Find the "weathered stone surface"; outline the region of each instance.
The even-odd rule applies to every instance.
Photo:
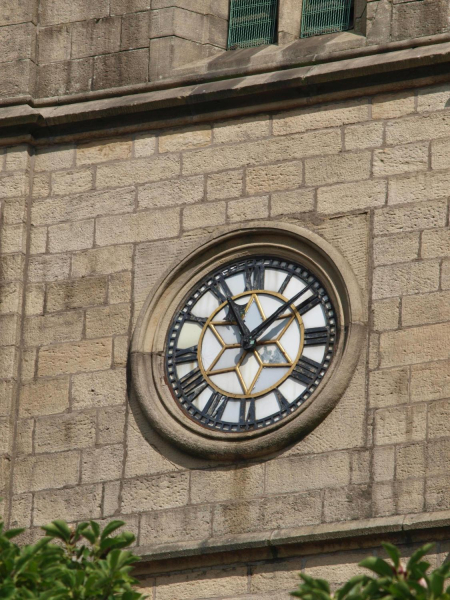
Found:
[[[399,325],[399,314],[400,302],[399,298],[391,298],[383,300],[374,301],[372,305],[373,326],[376,331],[381,331],[393,329],[397,329]]]
[[[370,374],[369,395],[370,406],[377,408],[405,403],[409,401],[409,370],[406,368],[394,369],[375,371]]]
[[[411,261],[418,258],[420,237],[418,233],[408,233],[397,235],[374,238],[374,261],[375,265],[379,265]]]
[[[53,414],[63,412],[67,410],[69,406],[69,379],[65,377],[54,379],[47,379],[39,380],[25,384],[21,387],[19,407],[19,417],[30,417]]]
[[[377,267],[374,272],[373,295],[375,299],[385,298],[395,296],[437,291],[439,284],[439,264],[434,261],[424,261],[422,262],[400,263],[400,264]]]
[[[60,171],[52,174],[52,190],[53,194],[58,195],[73,194],[87,191],[93,188],[93,171],[90,169],[81,169],[79,170]]]
[[[126,374],[124,369],[113,369],[115,370],[100,371],[93,373],[86,373],[74,375],[72,379],[72,387],[71,392],[73,405],[74,409],[93,408],[122,404],[125,400],[126,390]]]
[[[317,195],[317,211],[323,213],[342,213],[349,210],[354,210],[369,207],[379,207],[386,203],[386,194],[387,186],[385,181],[381,180],[369,180],[367,181],[352,183],[347,183],[319,188]]]
[[[403,326],[408,326],[433,323],[441,322],[450,320],[450,292],[438,292],[436,293],[419,295],[417,296],[404,297],[402,305],[402,320]]]
[[[425,475],[425,446],[421,444],[414,444],[412,445],[398,447],[396,457],[396,479],[418,478]],[[431,459],[431,457],[435,449],[427,445],[427,452]],[[433,467],[430,473],[433,473],[434,469]]]
[[[148,81],[149,63],[149,54],[148,49],[138,49],[97,56],[94,60],[94,70],[93,89],[102,89],[142,83]]]
[[[126,408],[125,405],[103,408],[98,410],[98,417],[97,440],[97,444],[107,444],[124,443],[125,426],[125,414]]]
[[[143,477],[136,479],[124,481],[122,495],[122,511],[131,513],[172,508],[186,505],[188,502],[188,486],[189,482],[187,473],[169,473],[164,475],[152,477]]]
[[[97,170],[97,175],[96,182],[97,188],[109,188],[133,185],[173,178],[179,175],[180,171],[180,160],[177,155],[171,156],[159,156],[152,159],[137,159],[134,161],[123,162],[112,165],[100,165]]]
[[[73,277],[85,277],[91,275],[100,275],[113,273],[131,269],[133,248],[131,245],[119,245],[89,250],[72,254],[72,273]]]
[[[77,343],[67,344],[58,344],[41,349],[39,355],[39,365],[38,369],[39,375],[46,376],[60,375],[68,373],[75,373],[81,371],[91,371],[105,369],[109,368],[111,363],[112,341],[109,339],[102,340],[82,341]]]
[[[246,190],[247,194],[252,195],[283,189],[288,189],[300,187],[303,182],[303,165],[299,160],[294,162],[288,162],[260,167],[248,168],[246,172]]]
[[[81,465],[81,483],[96,483],[100,481],[108,481],[120,478],[122,473],[122,465],[124,449],[122,445],[110,445],[103,448],[88,450],[83,451]]]
[[[325,492],[324,507],[324,517],[326,522],[346,521],[361,518],[368,518],[371,514],[371,507],[370,503],[371,497],[371,490],[369,486],[365,485],[359,486],[349,486],[344,488],[328,489]]]
[[[236,198],[242,195],[243,191],[243,170],[238,170],[234,171],[227,171],[207,176],[207,200],[218,200],[228,198]]]
[[[387,446],[385,447],[378,447],[374,448],[373,457],[373,476],[375,482],[390,481],[394,479],[395,465],[395,447],[391,446]]]
[[[358,153],[346,153],[333,156],[320,156],[316,158],[307,158],[305,161],[305,181],[307,185],[321,185],[366,179],[370,176],[371,164],[371,154],[368,152],[360,152]]]
[[[229,202],[227,209],[229,221],[233,223],[240,223],[247,220],[266,218],[269,214],[269,196],[262,196],[260,197],[254,197],[247,199],[234,200]]]
[[[384,126],[382,123],[374,122],[355,125],[347,126],[344,131],[345,139],[345,150],[358,150],[373,147],[381,146],[383,142],[383,136]]]
[[[98,142],[96,141],[77,145],[76,156],[76,161],[77,165],[89,165],[93,163],[100,163],[115,160],[128,160],[131,156],[132,144],[131,140],[123,139],[124,140],[118,139],[114,140],[106,140]]]
[[[68,277],[70,266],[70,255],[60,254],[58,255],[47,255],[32,257],[30,258],[29,263],[28,275],[31,282],[48,281],[54,281],[64,279]]]
[[[429,146],[428,142],[421,142],[423,143],[381,149],[374,151],[373,162],[373,175],[382,177],[407,172],[424,171],[428,170]]]
[[[421,204],[417,204],[405,206],[383,208],[375,211],[375,223],[374,228],[377,235],[418,230],[437,227],[444,227],[446,220],[447,201],[435,201]]]
[[[35,495],[34,510],[34,517],[33,521],[36,526],[47,524],[52,521],[57,513],[60,518],[70,522],[81,520],[98,519],[101,515],[102,485],[89,485],[87,486],[79,486],[67,489],[52,491],[39,492]]]
[[[304,189],[292,191],[276,192],[271,195],[271,216],[277,216],[285,214],[289,214],[305,212],[309,212],[313,210],[315,201],[314,200],[314,190],[310,189]]]
[[[241,119],[216,123],[213,130],[214,142],[220,144],[241,142],[266,137],[270,135],[270,121],[268,115],[258,115],[253,117],[249,117]]]
[[[195,229],[200,227],[204,227],[224,224],[226,217],[226,206],[225,202],[214,202],[216,203],[198,204],[191,206],[187,206],[183,211],[183,229]]]
[[[417,327],[402,331],[381,333],[380,338],[381,366],[392,366],[408,364],[414,364],[448,358],[450,349],[450,323],[435,325],[429,325],[421,327]]]
[[[411,399],[416,402],[423,401],[436,400],[450,397],[450,362],[446,361],[444,362],[432,362],[428,364],[413,366],[411,370]],[[433,331],[437,328],[434,326]],[[436,356],[436,359],[440,358]]]
[[[398,444],[417,441],[423,441],[426,437],[426,406],[422,405],[413,405],[415,406],[394,407],[378,410],[375,415],[375,445],[394,444]]]
[[[450,181],[450,172],[443,172],[431,172],[408,175],[391,180],[389,184],[389,204],[396,204],[420,201],[429,201],[445,197]]]
[[[447,436],[447,425],[450,414],[450,403],[447,399],[442,401],[439,401],[429,404],[428,413],[428,421],[429,433],[428,431],[429,438],[438,438]]]
[[[132,279],[131,272],[127,271],[113,274],[109,277],[108,300],[110,304],[117,304],[130,301],[132,286]]]
[[[233,567],[226,569],[212,569],[207,571],[193,572],[187,574],[163,576],[157,578],[158,600],[171,600],[174,598],[185,600],[194,600],[198,598],[206,598],[215,597],[225,593],[229,596],[236,594],[236,595],[247,592],[247,580],[245,567]]]
[[[47,311],[54,311],[67,310],[102,304],[106,303],[107,285],[107,277],[92,277],[88,278],[78,279],[52,283],[48,286],[47,295]]]
[[[396,94],[391,94],[375,96],[372,101],[372,117],[375,119],[390,119],[400,117],[415,112],[415,99],[413,91],[407,91]]]
[[[66,145],[60,145],[56,147],[52,146],[37,149],[35,157],[35,171],[51,171],[61,169],[72,168],[75,164],[75,147],[71,143]]]
[[[16,466],[14,486],[15,493],[20,493],[32,491],[36,491],[51,488],[60,488],[77,484],[79,480],[80,459],[79,452],[63,452],[46,455],[25,457],[19,460]]]
[[[189,128],[173,132],[163,133],[160,135],[159,142],[159,149],[161,153],[172,152],[177,152],[201,146],[208,146],[211,142],[211,125],[204,125],[193,128]]]
[[[75,23],[72,29],[72,46],[71,50],[72,58],[81,58],[91,56],[96,56],[102,54],[109,54],[118,51],[120,47],[121,25],[121,19],[117,17],[108,17],[100,19],[85,20]]]
[[[97,338],[125,334],[128,332],[130,317],[130,307],[128,303],[126,304],[119,304],[106,307],[93,308],[86,310],[86,338]]]
[[[96,243],[100,246],[107,246],[116,243],[140,242],[165,238],[175,237],[180,232],[180,210],[177,208],[172,208],[135,213],[128,215],[98,218],[96,228]]]
[[[94,220],[87,221],[78,221],[74,223],[70,223],[51,226],[48,230],[49,246],[50,253],[57,253],[92,248],[94,239]]]
[[[89,447],[95,444],[95,415],[92,413],[68,413],[63,415],[53,416],[49,416],[38,420],[36,425],[35,440],[36,452],[40,453],[45,452],[56,452]]]
[[[142,545],[152,544],[156,538],[160,544],[175,542],[182,538],[186,541],[191,540],[201,540],[209,538],[211,534],[212,515],[210,506],[195,506],[165,511],[156,511],[142,515],[140,537]]]
[[[31,317],[25,320],[24,329],[24,339],[26,344],[30,346],[45,345],[56,342],[73,341],[80,340],[82,336],[83,324],[83,313],[80,311],[53,315],[37,316]]]
[[[192,471],[191,476],[191,503],[213,502],[253,496],[259,496],[263,494],[264,474],[264,465],[255,465],[246,468],[230,469],[207,471]],[[204,493],[205,487],[209,488],[210,492],[206,498]]]
[[[138,191],[138,207],[142,209],[158,207],[164,208],[170,206],[189,204],[201,201],[204,195],[204,180],[203,176],[197,176],[186,178],[163,182],[155,183],[140,187]]]

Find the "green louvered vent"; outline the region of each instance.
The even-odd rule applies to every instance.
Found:
[[[351,28],[353,0],[303,0],[302,16],[301,35],[302,38],[319,35],[344,31]]]
[[[228,49],[252,47],[274,43],[276,38],[277,8],[278,0],[231,0],[229,32],[228,41]]]

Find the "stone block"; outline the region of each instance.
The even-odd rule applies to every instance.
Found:
[[[122,335],[128,333],[130,317],[130,305],[128,304],[120,304],[104,307],[86,309],[86,338],[97,338],[118,335]]]
[[[375,96],[372,101],[372,119],[391,119],[400,117],[415,112],[415,95],[413,90],[404,92],[392,94],[380,95]]]
[[[35,441],[35,449],[37,453],[54,452],[62,452],[68,450],[87,448],[95,445],[96,426],[94,413],[79,413],[69,413],[52,416],[43,417],[36,422]]]
[[[351,577],[355,575],[364,572],[362,568],[357,566],[360,561],[367,556],[367,551],[363,550],[356,550],[352,551],[346,550],[345,551],[308,557],[304,565],[303,571],[308,575],[315,578],[327,578],[334,587],[346,581]]]
[[[37,6],[33,0],[12,0],[3,6],[0,18],[0,26],[8,25],[16,23],[21,23],[30,21],[36,23],[37,19]]]
[[[58,171],[52,174],[52,192],[56,195],[62,195],[83,192],[92,189],[93,185],[93,171],[90,169],[78,169],[80,170]]]
[[[442,262],[441,271],[441,283],[442,289],[446,290],[450,289],[450,260],[446,260]]]
[[[47,295],[47,306],[46,308],[48,312],[73,309],[78,308],[84,308],[88,306],[93,306],[106,303],[107,285],[107,277],[93,277],[53,283],[48,286]]]
[[[28,166],[29,160],[29,151],[27,145],[18,145],[16,146],[11,146],[6,150],[5,165],[6,170],[9,171],[26,170]]]
[[[375,445],[396,444],[419,441],[423,441],[426,437],[426,405],[413,405],[415,406],[393,407],[377,410],[375,414]]]
[[[433,170],[445,169],[449,169],[449,159],[448,159],[450,148],[450,142],[447,138],[442,140],[432,140],[431,145],[431,165]]]
[[[132,513],[167,509],[188,505],[188,496],[189,478],[188,473],[169,473],[163,475],[151,477],[143,477],[131,480],[125,480],[123,484],[121,509],[123,513]]]
[[[390,236],[376,237],[374,240],[374,265],[380,265],[412,261],[418,258],[419,250],[419,233],[411,232],[412,233],[399,234]]]
[[[445,197],[450,183],[450,172],[432,172],[413,174],[390,180],[389,185],[388,200],[389,204],[397,204],[421,201],[429,201]]]
[[[421,444],[414,444],[410,445],[396,447],[396,478],[401,480],[402,479],[425,477],[425,446]],[[434,450],[428,443],[427,448],[428,455],[431,459]],[[433,466],[432,464],[430,474],[433,474]]]
[[[14,382],[10,381],[0,381],[0,417],[7,417],[11,412],[12,400],[15,396],[15,392],[16,388]]]
[[[383,447],[376,447],[373,451],[373,478],[375,482],[391,481],[394,479],[395,465],[395,446],[385,446]]]
[[[352,453],[351,458],[351,484],[362,484],[369,483],[370,479],[370,475],[371,453],[369,450],[365,450],[361,451],[356,451]]]
[[[439,1],[394,4],[392,15],[392,40],[401,40],[447,32],[448,5],[445,1],[437,0]]]
[[[194,504],[206,502],[215,502],[227,500],[235,500],[241,498],[247,498],[263,495],[264,487],[264,465],[254,465],[243,468],[232,468],[209,470],[200,470],[191,472],[191,502]],[[205,489],[208,489],[208,493],[205,497]]]
[[[209,145],[211,144],[211,125],[201,125],[194,128],[188,128],[180,130],[174,132],[162,133],[159,138],[159,149],[161,153],[172,152],[177,152]]]
[[[41,25],[47,25],[78,21],[84,21],[90,19],[96,19],[104,17],[109,14],[109,4],[108,0],[100,0],[94,4],[87,4],[82,0],[75,0],[68,4],[64,3],[62,4],[57,0],[44,0],[40,8],[40,17]]]
[[[57,514],[59,518],[70,522],[93,519],[98,519],[101,515],[102,493],[102,484],[97,484],[52,491],[37,492],[35,496],[33,518],[33,523],[38,526],[47,524],[53,520]]]
[[[94,220],[80,221],[72,223],[68,223],[51,226],[48,230],[49,238],[49,249],[50,253],[68,252],[77,250],[87,249],[93,247],[94,233]]]
[[[69,344],[59,344],[43,348],[39,353],[39,361],[38,372],[40,376],[52,376],[85,371],[93,371],[97,370],[108,369],[111,363],[112,343],[111,339],[103,340],[92,340]]]
[[[292,214],[304,212],[309,212],[313,210],[315,205],[314,194],[314,190],[310,189],[303,189],[301,190],[278,192],[272,194],[270,208],[271,216],[277,216],[285,214]]]
[[[156,578],[156,596],[157,600],[173,600],[174,597],[178,600],[196,600],[200,598],[209,598],[222,596],[224,595],[229,596],[243,594],[247,591],[247,571],[246,567],[230,567],[221,569],[210,569],[202,571],[194,571],[184,574],[177,574],[162,576]]]
[[[111,15],[130,13],[148,10],[150,9],[151,0],[111,0]]]
[[[3,220],[4,224],[21,224],[25,223],[26,219],[25,208],[25,198],[13,198],[11,199],[6,199],[2,202],[3,208]]]
[[[19,418],[31,417],[47,415],[64,412],[69,408],[69,379],[65,377],[54,379],[46,379],[34,381],[21,386],[19,406]]]
[[[445,257],[450,256],[450,228],[438,229],[431,231],[424,231],[422,235],[422,246],[421,251],[423,258],[428,258]]]
[[[405,514],[415,513],[424,511],[425,497],[425,479],[414,480],[408,479],[410,480],[397,481],[394,485],[397,509],[398,513]]]
[[[0,176],[0,199],[13,198],[20,196],[24,196],[27,192],[28,188],[28,184],[27,177],[24,173],[18,172],[19,173],[6,174]]]
[[[27,59],[35,60],[35,26],[31,23],[22,23],[13,25],[0,27],[0,62],[12,62]]]
[[[416,365],[411,368],[411,400],[414,402],[425,402],[429,400],[437,400],[450,397],[450,361],[444,362],[437,362],[424,365]]]
[[[77,165],[89,165],[95,163],[99,163],[116,160],[126,160],[131,157],[132,141],[125,139],[117,139],[115,140],[110,140],[96,141],[79,144],[76,151],[76,161]]]
[[[121,21],[120,17],[105,17],[107,18],[86,20],[75,23],[72,28],[72,44],[71,53],[73,59],[112,53],[119,51],[120,47],[121,29]]]
[[[5,255],[0,258],[0,283],[6,283],[22,279],[22,274],[24,259],[23,254],[18,254]],[[33,270],[32,258],[29,265],[29,271]],[[30,279],[33,275],[30,273]]]
[[[103,502],[102,511],[103,516],[106,517],[115,515],[119,510],[120,481],[113,482],[108,482],[104,484]]]
[[[10,454],[11,450],[12,440],[10,436],[12,432],[9,421],[8,419],[0,419],[0,435],[1,433],[0,442],[0,454]],[[3,480],[5,466],[2,461],[0,461],[1,479]],[[29,438],[31,442],[31,435]],[[0,484],[4,482],[0,481]],[[0,488],[4,486],[0,485]],[[19,430],[17,434],[19,434]]]
[[[147,160],[143,159],[137,159],[111,165],[102,165],[97,168],[97,173],[96,184],[98,188],[106,188],[123,186],[140,184],[173,178],[179,175],[180,171],[180,158],[176,156],[158,156]]]
[[[396,506],[394,490],[394,486],[392,482],[383,482],[379,483],[375,483],[372,489],[372,493],[373,515],[377,517],[394,515],[396,512]]]
[[[122,367],[127,365],[128,357],[128,347],[129,345],[128,336],[116,336],[113,341],[113,367]]]
[[[305,566],[298,558],[288,562],[284,561],[270,564],[259,564],[253,567],[252,571],[250,588],[252,592],[257,592],[256,596],[250,596],[250,600],[254,598],[258,600],[263,599],[277,600],[285,597],[294,589],[298,586],[298,572]],[[277,596],[282,591],[281,597]]]
[[[371,171],[371,153],[362,151],[364,152],[345,153],[334,156],[323,156],[312,158],[305,159],[305,179],[306,185],[320,185],[368,179]]]
[[[375,299],[437,291],[439,284],[439,265],[437,261],[419,261],[421,262],[402,263],[377,267],[374,272],[373,295]]]
[[[25,228],[23,224],[19,224],[17,225],[3,225],[2,230],[2,235],[0,241],[0,252],[4,254],[17,253],[25,253],[26,243],[26,239]]]
[[[93,408],[118,405],[124,403],[126,396],[126,374],[124,369],[114,369],[112,370],[100,371],[93,373],[85,373],[72,376],[71,398],[74,409]]]
[[[207,505],[181,508],[164,511],[156,511],[145,514],[141,516],[140,543],[145,546],[154,544],[156,539],[159,544],[171,543],[183,541],[202,540],[208,539],[211,535],[212,516],[211,511],[211,507]]]
[[[93,89],[96,90],[122,86],[148,82],[149,62],[149,53],[148,49],[138,49],[95,57],[94,62],[94,70]]]
[[[235,171],[227,171],[210,175],[207,178],[206,190],[207,200],[217,200],[229,198],[237,198],[241,196],[243,192],[243,170],[237,170]]]
[[[442,200],[413,205],[383,208],[375,211],[374,228],[376,236],[391,233],[400,233],[444,226],[446,222],[447,201]]]
[[[31,59],[24,59],[24,60],[7,63],[2,63],[2,86],[0,90],[0,98],[7,98],[16,97],[20,95],[26,95],[33,93],[35,85],[36,65]]]
[[[402,323],[404,327],[409,326],[434,323],[450,320],[450,292],[437,292],[437,293],[418,295],[419,296],[404,297],[402,305]]]
[[[22,419],[17,421],[17,429],[15,439],[15,449],[17,456],[30,455],[33,451],[34,423],[34,419]],[[3,429],[2,434],[2,440],[7,440],[8,438]]]
[[[367,518],[371,516],[371,490],[369,486],[364,485],[358,486],[350,486],[343,488],[325,490],[324,503],[324,516],[325,522],[331,522],[346,521],[358,519]]]
[[[75,341],[81,340],[83,328],[83,314],[81,310],[76,312],[63,313],[54,315],[34,316],[25,319],[24,328],[24,343],[30,346],[46,345],[57,342]]]
[[[262,197],[243,198],[229,202],[227,208],[228,218],[231,223],[235,222],[240,223],[247,220],[267,218],[269,214],[269,196],[260,196]]]
[[[447,475],[443,475],[436,477],[431,477],[427,478],[427,484],[425,488],[426,509],[429,511],[435,511],[444,510],[450,508],[450,483]]]
[[[369,120],[369,105],[367,99],[328,105],[322,105],[318,107],[297,110],[292,112],[285,112],[274,116],[273,123],[273,133],[276,135],[281,135],[300,132],[328,127],[339,127],[343,125]]]
[[[341,452],[328,454],[304,456],[295,458],[273,460],[266,465],[266,489],[268,493],[281,493],[305,491],[330,487],[337,487],[348,484],[350,480],[350,462],[348,453]]]
[[[28,456],[20,459],[16,462],[14,480],[14,492],[19,493],[42,490],[52,488],[61,488],[72,485],[76,485],[79,481],[80,459],[79,452],[63,452],[46,455],[36,456]]]
[[[141,13],[128,14],[124,14],[122,18],[121,40],[120,47],[121,50],[128,50],[149,47],[150,30],[149,13]]]
[[[35,378],[36,373],[37,351],[36,347],[22,350],[22,380],[23,382],[31,380]]]
[[[381,333],[380,339],[381,366],[384,367],[427,362],[434,360],[444,360],[448,358],[450,350],[450,323],[433,325],[412,328],[401,331]]]
[[[46,27],[42,27],[39,31],[38,58],[39,64],[61,61],[66,61],[71,59],[71,25],[63,24]]]
[[[50,187],[51,173],[34,173],[33,181],[32,198],[43,198],[47,197],[50,193]]]
[[[33,202],[31,219],[33,225],[51,225],[63,221],[76,221],[93,218],[102,215],[107,215],[130,212],[134,210],[135,194],[134,188],[129,187],[105,192],[91,192],[70,197],[56,198],[51,198],[42,202]]]
[[[136,158],[143,157],[148,157],[154,155],[156,151],[157,138],[154,134],[150,133],[143,133],[135,136],[134,141],[134,155]]]
[[[65,144],[67,145],[62,145],[39,148],[36,150],[35,161],[35,171],[53,171],[63,169],[69,169],[75,165],[75,146],[72,144]]]
[[[72,254],[72,277],[83,277],[95,275],[109,274],[131,269],[133,249],[132,245],[120,245],[102,248],[98,248]]]
[[[394,369],[375,371],[370,374],[369,393],[369,402],[371,407],[377,408],[401,404],[409,402],[409,368],[400,368]]]
[[[443,85],[435,86],[428,86],[421,89],[418,89],[417,94],[418,111],[421,112],[436,111],[443,110],[448,107],[448,102],[450,99],[450,86],[445,82]]]
[[[387,330],[398,329],[399,325],[399,318],[400,298],[389,298],[385,300],[374,301],[372,304],[373,327],[375,331],[383,331]]]
[[[140,242],[173,237],[177,236],[180,230],[180,209],[176,208],[170,208],[136,213],[127,215],[100,218],[97,220],[96,233],[96,243],[100,246],[107,246],[116,243]]]
[[[448,418],[450,415],[450,400],[443,400],[430,403],[428,409],[428,437],[432,439],[446,437],[448,433]],[[449,375],[447,379],[450,379]]]
[[[12,497],[11,507],[10,524],[11,528],[30,528],[31,526],[32,507],[33,497],[31,493],[29,494],[16,495]]]
[[[19,316],[14,314],[9,315],[1,315],[0,318],[1,343],[3,346],[14,345],[19,345],[20,341]]]
[[[190,229],[195,229],[199,227],[205,227],[224,224],[226,219],[226,202],[213,202],[215,203],[199,204],[185,207],[183,211],[183,228],[187,230]]]
[[[15,377],[16,373],[17,363],[17,349],[13,346],[9,346],[5,347],[0,347],[0,371],[3,377],[8,379]]]
[[[19,313],[21,304],[22,287],[21,283],[9,283],[11,284],[0,285],[0,314]]]
[[[270,121],[268,115],[257,115],[240,119],[221,122],[215,124],[213,129],[214,143],[235,143],[268,137],[270,134]]]
[[[411,142],[431,140],[448,137],[450,136],[450,113],[441,113],[422,114],[391,121],[386,124],[386,144],[391,145],[406,144]]]
[[[59,95],[73,94],[90,91],[92,82],[93,72],[93,58],[82,58],[84,59],[71,60],[49,63],[38,66],[37,75],[37,97],[47,97],[47,98]]]
[[[322,213],[330,214],[343,212],[370,207],[378,207],[386,204],[386,197],[387,185],[385,181],[381,180],[368,180],[363,182],[347,183],[319,188],[317,195],[317,210]]]
[[[97,444],[121,444],[124,442],[125,422],[125,416],[126,408],[123,406],[116,406],[103,408],[98,410]]]
[[[81,468],[82,472],[81,479],[81,483],[95,483],[101,481],[109,481],[119,479],[122,473],[122,464],[124,452],[123,446],[119,444],[117,445],[111,445],[96,449],[85,450],[82,454]]]
[[[301,161],[296,161],[258,167],[248,168],[246,174],[246,193],[252,195],[279,190],[286,189],[297,188],[301,186],[303,181],[303,166]]]
[[[154,208],[158,207],[165,208],[170,206],[174,206],[194,203],[202,200],[204,196],[204,176],[195,176],[186,178],[154,183],[139,187],[138,192],[138,205],[139,209]]]
[[[244,142],[237,145],[223,145],[189,152],[183,158],[183,174],[190,175],[205,173],[211,173],[222,170],[225,164],[228,169],[237,169],[249,165],[268,164],[280,161],[297,160],[309,156],[329,154],[336,154],[341,150],[342,146],[340,131],[332,129],[275,138],[270,138],[263,144],[257,141]]]
[[[425,171],[428,169],[429,151],[429,145],[427,141],[421,143],[380,149],[374,151],[373,158],[373,174],[380,177],[409,172]]]
[[[375,122],[366,123],[345,127],[344,131],[345,141],[345,150],[359,150],[374,147],[380,147],[383,143],[383,137],[384,127],[383,123]]]
[[[41,254],[46,253],[47,248],[48,227],[37,227],[31,226],[30,237],[30,254]]]
[[[132,287],[132,281],[131,272],[125,270],[124,272],[112,274],[109,278],[108,295],[109,304],[117,304],[125,302],[130,303]]]

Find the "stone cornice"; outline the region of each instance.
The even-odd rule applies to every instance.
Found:
[[[206,80],[202,83],[180,84],[180,80],[174,81],[172,88],[166,81],[164,89],[155,88],[138,93],[127,93],[126,89],[118,91],[117,95],[99,99],[81,98],[77,101],[61,104],[61,99],[55,98],[53,104],[38,106],[30,99],[28,103],[0,108],[0,143],[7,144],[25,141],[38,144],[65,139],[82,139],[144,129],[157,129],[271,110],[276,110],[431,84],[450,79],[450,41],[442,41],[443,35],[438,39],[430,39],[428,45],[418,45],[411,42],[408,48],[377,47],[379,51],[366,55],[368,48],[347,53],[339,61],[336,54],[331,61],[236,77],[221,71],[222,78]]]

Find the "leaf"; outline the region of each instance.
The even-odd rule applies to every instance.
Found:
[[[432,594],[437,598],[441,596],[443,592],[445,579],[441,574],[435,572],[429,576],[429,583]]]
[[[110,522],[110,523],[106,525],[101,535],[101,540],[103,540],[112,533],[121,527],[125,525],[125,521],[115,520]]]
[[[413,566],[419,562],[421,558],[425,556],[434,546],[434,544],[430,543],[426,544],[413,553],[409,560],[407,564],[407,569],[409,572]]]
[[[91,527],[96,539],[100,536],[100,526],[94,521],[90,521],[90,523]]]
[[[393,571],[391,567],[387,562],[380,558],[371,556],[365,559],[359,563],[359,566],[366,568],[374,572],[379,575],[389,577],[393,577]]]
[[[47,526],[43,526],[42,528],[49,536],[56,537],[66,542],[69,542],[72,533],[69,527],[65,521],[59,520],[54,520],[51,524]]]
[[[393,544],[387,543],[382,543],[383,548],[385,549],[394,564],[395,567],[398,568],[400,564],[400,558],[401,558],[399,549],[395,546]]]

